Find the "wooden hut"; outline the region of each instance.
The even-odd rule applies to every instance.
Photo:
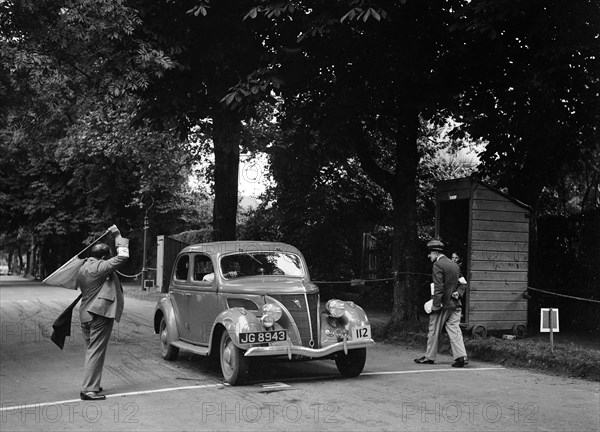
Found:
[[[527,330],[527,300],[525,295],[528,285],[529,234],[530,209],[527,205],[472,177],[439,182],[436,188],[436,236],[444,242],[446,255],[450,257],[456,251],[462,259],[461,269],[468,283],[461,325],[477,337],[485,337],[489,331],[509,331],[520,338]]]

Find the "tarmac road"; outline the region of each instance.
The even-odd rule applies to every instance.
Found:
[[[464,369],[451,368],[452,358],[441,355],[435,365],[417,366],[412,360],[423,353],[400,346],[380,344],[369,350],[365,372],[358,378],[342,379],[332,361],[297,362],[265,361],[255,365],[253,379],[246,387],[223,386],[220,370],[201,357],[183,353],[175,363],[160,358],[158,340],[151,327],[154,302],[127,297],[123,321],[114,328],[103,377],[107,400],[98,402],[81,401],[78,397],[83,365],[83,349],[76,308],[71,335],[62,351],[49,340],[52,322],[77,295],[74,291],[48,286],[19,277],[3,276],[0,280],[0,427],[1,431],[26,430],[178,430],[305,430],[526,431],[600,431],[599,383],[557,377],[473,361]]]

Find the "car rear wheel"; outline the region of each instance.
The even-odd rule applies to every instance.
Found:
[[[224,331],[221,338],[220,349],[220,358],[221,368],[224,379],[225,382],[231,385],[238,385],[244,383],[247,378],[249,367],[249,361],[244,355],[244,351],[242,350],[234,344],[228,332]]]
[[[344,354],[343,352],[338,353],[335,358],[336,365],[341,375],[347,377],[354,377],[359,375],[363,371],[366,360],[366,348],[360,348],[356,349],[348,350],[348,354]]]
[[[171,345],[168,341],[168,332],[166,318],[163,316],[161,319],[159,330],[159,334],[161,347],[161,353],[163,358],[167,360],[176,360],[179,352],[178,348]]]

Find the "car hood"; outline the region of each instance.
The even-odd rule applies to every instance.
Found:
[[[272,277],[245,277],[227,281],[222,283],[219,291],[225,293],[232,293],[265,294],[269,295],[274,294],[287,294],[314,293],[318,292],[318,287],[313,283],[300,278]]]

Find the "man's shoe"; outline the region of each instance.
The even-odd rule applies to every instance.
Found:
[[[99,392],[89,391],[91,392],[81,392],[80,394],[81,400],[105,400],[107,396],[99,394]]]
[[[427,358],[427,357],[424,356],[420,358],[414,360],[415,363],[422,364],[434,364],[434,361]]]
[[[465,357],[460,357],[456,359],[455,359],[454,363],[450,366],[455,367],[463,367],[469,362],[465,360]]]

